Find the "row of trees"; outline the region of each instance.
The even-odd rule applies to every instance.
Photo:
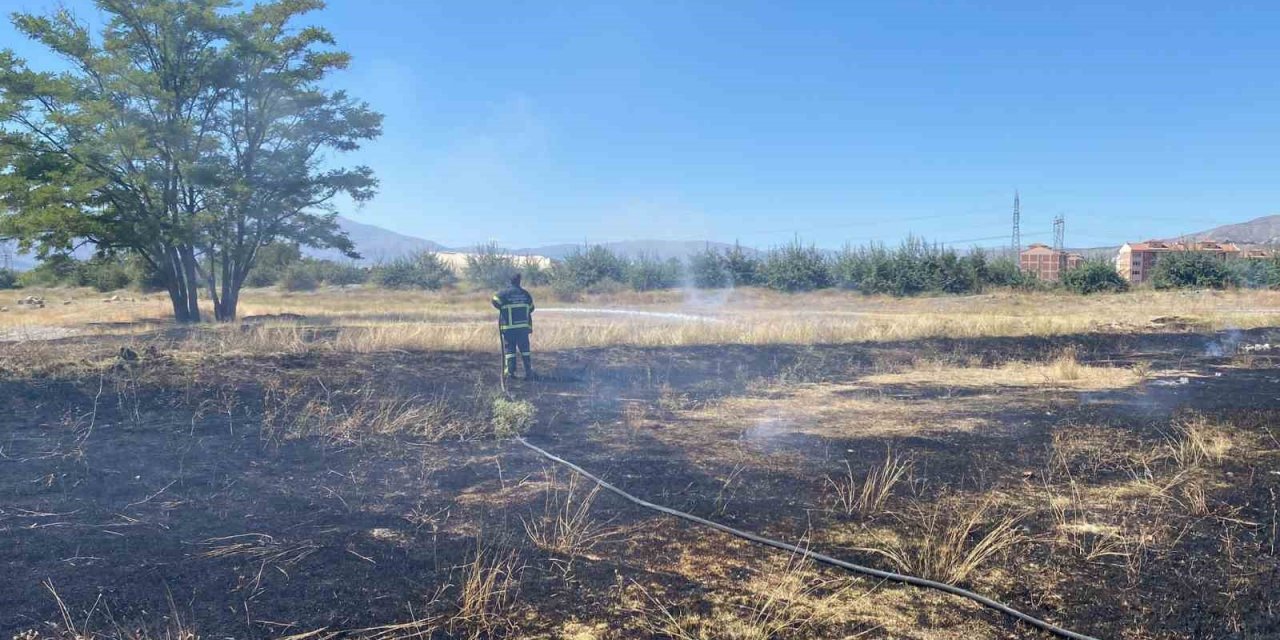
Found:
[[[585,292],[646,291],[684,287],[704,289],[756,286],[791,292],[836,288],[864,293],[900,296],[946,293],[959,294],[979,292],[991,288],[1048,289],[1055,286],[1080,294],[1126,291],[1128,285],[1109,260],[1088,261],[1064,274],[1060,284],[1039,282],[1020,272],[1012,261],[974,250],[965,255],[911,238],[895,249],[872,245],[832,253],[793,243],[763,254],[734,247],[724,251],[707,250],[686,260],[622,256],[602,246],[585,247],[550,265],[527,258],[509,255],[492,244],[475,249],[458,270],[436,253],[422,252],[370,267],[304,257],[297,244],[273,243],[260,248],[257,267],[245,282],[250,287],[278,286],[295,292],[320,287],[365,284],[391,289],[437,290],[463,283],[481,289],[499,289],[517,272],[529,286],[551,286],[558,297],[571,298]],[[83,261],[59,254],[46,259],[35,269],[21,273],[0,271],[0,289],[18,286],[84,286],[106,291],[130,287],[148,291],[164,290],[163,280],[147,262],[136,256],[102,255]],[[1280,259],[1224,261],[1204,253],[1170,253],[1158,263],[1152,279],[1155,288],[1280,288]]]
[[[1187,288],[1280,288],[1280,258],[1226,260],[1208,253],[1200,252],[1172,252],[1162,256],[1157,263],[1152,276],[1152,283],[1155,288],[1162,289]]]

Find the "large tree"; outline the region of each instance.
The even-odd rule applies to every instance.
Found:
[[[46,16],[14,14],[16,28],[66,60],[65,70],[37,73],[10,51],[0,52],[0,193],[8,212],[0,215],[0,233],[45,256],[86,242],[105,252],[131,251],[155,267],[169,292],[178,321],[198,321],[200,289],[208,290],[217,320],[234,320],[240,291],[261,247],[277,240],[338,249],[355,257],[354,248],[336,224],[335,200],[344,194],[357,203],[372,197],[377,183],[368,167],[334,167],[331,153],[349,151],[380,134],[381,116],[343,92],[328,88],[325,78],[348,64],[348,54],[333,50],[334,39],[323,28],[294,26],[299,17],[324,6],[319,0],[275,0],[239,12],[230,0],[97,0],[108,20],[98,37],[65,10]]]

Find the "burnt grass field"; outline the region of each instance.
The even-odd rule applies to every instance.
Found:
[[[841,573],[640,508],[577,479],[506,437],[506,428],[648,500],[863,564],[948,579],[1075,631],[1100,638],[1279,638],[1280,372],[1268,350],[1246,352],[1243,346],[1278,342],[1280,333],[1265,329],[1222,334],[1166,329],[1149,333],[801,346],[614,347],[535,353],[546,380],[499,386],[497,355],[429,352],[340,353],[325,349],[281,355],[216,355],[191,349],[173,333],[72,338],[5,349],[0,385],[0,637],[393,638],[1049,638],[962,599]]]

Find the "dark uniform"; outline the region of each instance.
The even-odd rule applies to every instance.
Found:
[[[531,367],[531,354],[529,337],[532,332],[532,314],[535,309],[534,301],[530,293],[517,284],[513,284],[493,295],[492,304],[499,312],[498,320],[504,356],[503,372],[505,376],[514,376],[517,356],[522,359],[526,379],[534,376]]]

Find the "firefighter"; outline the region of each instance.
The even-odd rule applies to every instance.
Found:
[[[518,356],[522,360],[525,378],[531,380],[534,376],[531,366],[531,354],[529,337],[532,332],[532,314],[535,309],[534,301],[530,293],[521,287],[521,275],[517,273],[511,277],[509,286],[494,294],[491,301],[493,306],[499,311],[498,320],[504,358],[503,375],[509,378],[514,377]]]

